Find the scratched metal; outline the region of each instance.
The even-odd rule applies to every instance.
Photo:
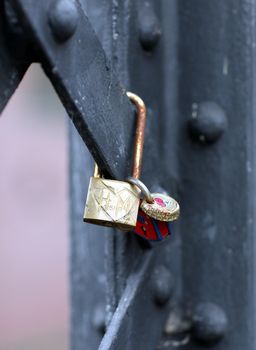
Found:
[[[8,15],[0,2],[0,86],[0,108],[4,107],[21,79],[29,63],[36,60],[41,62],[82,137],[80,138],[72,126],[70,150],[71,170],[70,182],[71,212],[71,349],[137,349],[174,348],[182,345],[184,349],[199,349],[211,343],[219,350],[240,349],[255,350],[254,291],[254,176],[255,54],[255,0],[237,0],[217,2],[208,2],[201,0],[161,1],[145,0],[92,0],[77,2],[78,19],[58,42],[48,23],[50,0],[40,2],[35,6],[33,0],[16,0],[8,3]],[[143,98],[147,105],[148,117],[142,178],[154,192],[165,190],[181,203],[181,217],[174,229],[174,235],[168,244],[150,247],[132,234],[86,225],[82,221],[83,209],[89,177],[92,173],[92,160],[84,146],[84,141],[101,167],[110,174],[120,178],[129,173],[134,125],[132,107],[124,93],[125,89],[135,92]],[[164,328],[164,322],[170,312],[170,319]],[[166,334],[161,341],[161,334],[165,328]],[[98,40],[90,24],[98,34]],[[17,42],[19,49],[13,50]]]

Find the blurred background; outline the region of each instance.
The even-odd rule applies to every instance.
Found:
[[[45,349],[64,350],[68,348],[68,269],[68,225],[68,153],[67,120],[66,114],[53,89],[39,65],[34,64],[30,68],[0,118],[0,248],[0,350],[40,350]]]

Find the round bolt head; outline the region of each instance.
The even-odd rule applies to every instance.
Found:
[[[49,8],[48,13],[48,22],[53,34],[57,41],[64,42],[73,35],[76,29],[78,22],[78,18],[79,16],[77,6],[74,0],[53,0]]]
[[[196,103],[192,105],[192,115],[189,121],[189,129],[191,134],[193,138],[203,143],[210,143],[215,141],[220,138],[220,137],[226,129],[227,125],[227,118],[225,113],[223,109],[219,105],[214,102],[206,101],[201,103],[197,104]]]
[[[214,344],[221,340],[225,335],[227,331],[228,321],[225,313],[222,308],[215,304],[211,303],[201,303],[197,305],[194,311],[192,319],[192,333],[195,339],[196,339],[200,342],[210,344]]]
[[[94,311],[92,318],[92,323],[96,330],[97,329],[100,333],[104,334],[106,330],[105,317],[105,308],[103,304],[98,304],[100,305],[97,305]]]
[[[161,265],[155,268],[152,278],[153,278],[153,285],[154,299],[157,305],[162,305],[166,304],[172,295],[174,291],[174,282],[172,276],[170,272],[165,266]]]
[[[145,51],[149,51],[153,49],[156,45],[161,35],[161,31],[159,22],[157,17],[152,7],[149,3],[146,2],[141,10],[140,16],[139,31],[139,39],[142,46]]]

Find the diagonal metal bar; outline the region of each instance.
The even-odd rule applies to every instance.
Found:
[[[141,259],[141,263],[129,277],[126,286],[108,329],[108,330],[100,345],[99,350],[113,350],[124,349],[128,350],[139,349],[154,349],[161,333],[166,316],[166,312],[163,312],[163,308],[156,301],[156,291],[155,284],[156,276],[162,274],[157,269],[154,271],[153,266],[155,261],[153,251],[150,251]],[[167,279],[162,279],[161,283],[163,290]],[[149,329],[149,324],[153,325]]]
[[[10,98],[17,87],[28,67],[28,63],[24,63],[21,59],[16,59],[9,50],[8,45],[8,41],[12,39],[7,36],[6,30],[6,23],[4,15],[4,3],[2,0],[0,3],[0,112],[2,111]]]
[[[34,0],[14,0],[13,4],[26,35],[30,35],[37,49],[39,58],[47,74],[52,82],[72,121],[102,170],[114,177],[122,178],[128,175],[130,166],[131,147],[132,143],[133,117],[131,104],[126,96],[125,89],[121,87],[106,58],[105,53],[84,12],[77,1],[73,3],[76,13],[74,21],[74,33],[67,39],[60,41],[55,38],[49,24],[49,17],[52,10],[52,1],[37,2],[36,7]],[[57,14],[57,22],[65,18],[61,8]]]

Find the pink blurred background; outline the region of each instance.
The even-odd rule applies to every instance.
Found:
[[[0,118],[0,278],[0,350],[64,350],[68,348],[68,204],[68,157],[67,118],[64,110],[49,82],[42,71],[39,65],[32,65]]]

